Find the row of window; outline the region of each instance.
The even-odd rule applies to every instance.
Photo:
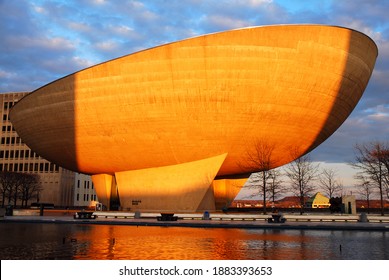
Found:
[[[10,108],[16,103],[14,102],[4,102],[3,107],[5,110]]]
[[[90,184],[92,189],[93,189],[93,183],[92,183],[89,181],[84,181],[84,189],[88,189],[90,188]],[[79,179],[77,182],[77,188],[80,188],[80,183],[81,183]]]
[[[34,152],[30,150],[15,150],[7,151],[9,150],[4,151],[2,149],[0,152],[0,159],[19,159],[34,158],[39,158],[39,156]]]
[[[4,145],[8,145],[23,144],[23,142],[22,142],[20,137],[19,136],[15,136],[13,137],[2,137],[1,140],[1,144]]]
[[[0,169],[1,171],[20,172],[59,172],[59,166],[52,163],[47,162],[45,163],[12,163],[0,164]]]
[[[10,119],[8,114],[3,114],[3,121],[10,121]]]
[[[89,201],[89,197],[90,198],[90,201],[96,201],[97,197],[97,196],[92,194],[89,196],[89,194],[84,194],[83,197],[83,201]],[[81,194],[77,193],[76,200],[79,201],[80,199],[80,195]]]
[[[2,128],[2,132],[11,132],[11,131],[15,132],[15,130],[13,126],[11,125],[3,125]]]

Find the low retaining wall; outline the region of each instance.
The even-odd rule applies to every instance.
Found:
[[[306,214],[302,215],[296,214],[284,214],[283,217],[286,218],[287,222],[362,222],[361,215],[349,215],[345,214],[341,215],[314,215]],[[206,220],[225,221],[266,221],[271,217],[271,214],[232,214],[212,213],[208,213]],[[118,211],[117,212],[111,211],[98,211],[93,213],[99,218],[110,218],[133,219],[156,219],[161,213],[122,212]],[[204,213],[176,213],[175,216],[182,220],[200,220],[204,219]],[[389,216],[370,215],[366,215],[366,222],[389,223]]]

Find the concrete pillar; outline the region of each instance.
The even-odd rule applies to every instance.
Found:
[[[113,175],[107,174],[95,174],[97,175],[92,175],[92,179],[98,199],[98,201],[104,205],[109,211],[110,207],[110,202],[112,194],[111,195],[113,187],[116,187],[115,179]]]

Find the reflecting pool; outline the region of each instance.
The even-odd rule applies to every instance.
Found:
[[[42,260],[51,259],[127,260],[131,259],[142,260],[253,260],[257,259],[280,260],[334,260],[338,259],[357,260],[389,260],[389,232],[366,231],[312,230],[245,229],[193,228],[143,226],[72,224],[0,223],[1,238],[0,243],[0,256],[1,260],[12,259],[38,259]]]

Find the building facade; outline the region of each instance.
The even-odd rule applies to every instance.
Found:
[[[5,171],[38,174],[39,176],[42,189],[38,194],[37,198],[30,202],[51,203],[57,206],[63,207],[82,206],[89,206],[94,205],[97,198],[90,177],[86,175],[73,172],[63,168],[42,158],[28,147],[22,140],[14,129],[9,117],[9,109],[29,92],[14,92],[8,93],[0,94],[1,118],[0,167],[0,171]]]
[[[74,204],[72,205],[80,207],[86,206],[84,207],[95,207],[95,206],[97,202],[97,197],[91,177],[87,175],[79,173],[74,173],[75,175],[74,196],[73,198]]]

